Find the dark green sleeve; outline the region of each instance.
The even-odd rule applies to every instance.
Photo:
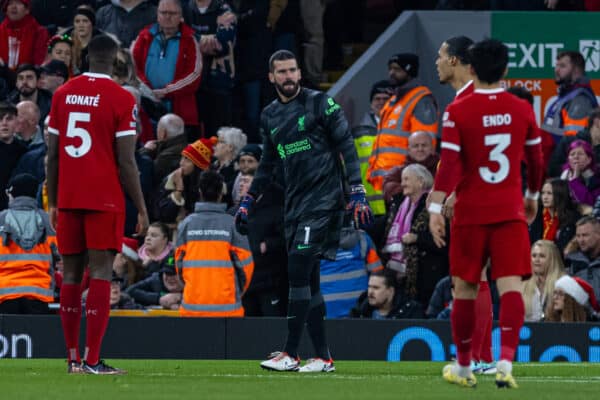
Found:
[[[322,115],[327,130],[331,138],[332,143],[336,152],[342,155],[346,171],[347,180],[350,185],[355,185],[362,184],[359,160],[349,126],[348,122],[340,105],[336,103],[333,99],[326,95],[322,97],[319,109]]]
[[[274,169],[278,161],[277,154],[272,141],[269,136],[268,119],[264,111],[261,115],[260,127],[259,129],[263,144],[263,153],[261,159],[250,188],[248,192],[256,198],[261,194],[271,181]]]

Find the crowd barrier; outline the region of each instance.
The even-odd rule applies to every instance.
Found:
[[[286,318],[186,318],[172,317],[175,312],[153,311],[113,312],[103,344],[102,356],[108,358],[143,359],[263,359],[269,353],[282,347],[286,332]],[[418,320],[364,320],[342,319],[327,321],[328,338],[333,355],[337,360],[438,361],[449,360],[454,356],[455,348],[451,341],[450,327],[448,321]],[[524,326],[520,333],[521,338],[515,360],[523,362],[541,361],[600,362],[600,323],[565,324],[553,323],[531,323]],[[64,358],[65,352],[59,316],[18,316],[0,315],[0,358]],[[304,358],[313,356],[309,339],[304,335],[299,354]],[[500,328],[494,328],[493,335],[494,357],[499,357]]]

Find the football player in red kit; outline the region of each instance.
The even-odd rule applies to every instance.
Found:
[[[457,36],[449,39],[442,43],[439,50],[436,65],[440,83],[450,85],[456,91],[455,102],[474,92],[473,77],[467,55],[468,48],[474,43],[470,38],[463,36]],[[484,374],[496,374],[496,369],[492,354],[491,337],[493,322],[493,312],[490,288],[487,279],[487,268],[483,268],[476,302],[475,325],[472,343],[472,355],[473,361],[471,365],[473,372]],[[443,208],[444,214],[447,218],[452,219],[453,208],[455,200],[454,192],[446,200]]]
[[[108,322],[110,306],[109,302],[113,260],[116,252],[120,250],[124,229],[124,188],[138,209],[138,233],[142,233],[148,225],[148,218],[141,190],[134,154],[136,138],[136,107],[134,97],[110,78],[118,46],[109,36],[100,35],[93,38],[88,45],[90,72],[70,80],[56,91],[53,97],[49,124],[48,177],[48,195],[51,223],[56,227],[59,250],[63,258],[64,276],[60,297],[60,312],[68,355],[68,373],[121,374],[126,372],[109,366],[99,358],[101,344]],[[90,266],[90,281],[85,309],[87,322],[85,352],[82,362],[79,352],[79,329],[81,317],[81,295],[80,284],[86,264]]]
[[[474,80],[475,92],[449,105],[444,115],[440,167],[430,199],[430,229],[437,246],[445,245],[445,220],[441,213],[445,196],[455,190],[456,201],[451,229],[450,258],[450,271],[454,281],[455,293],[451,318],[453,339],[456,346],[457,363],[444,366],[443,376],[446,381],[466,387],[476,387],[476,379],[470,368],[472,339],[475,322],[475,303],[482,269],[489,257],[491,264],[491,277],[496,280],[500,296],[501,355],[497,364],[496,383],[498,387],[516,388],[517,384],[512,375],[512,363],[524,317],[524,307],[521,291],[522,279],[531,276],[527,223],[535,217],[543,172],[541,142],[533,111],[529,104],[504,91],[499,85],[508,65],[508,48],[498,40],[487,39],[470,46],[467,57],[476,76]],[[527,190],[523,204],[520,165],[523,158],[527,160]]]

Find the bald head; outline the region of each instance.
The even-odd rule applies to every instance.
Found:
[[[182,118],[175,114],[169,113],[161,117],[158,123],[157,128],[157,140],[162,141],[184,134],[184,122]]]
[[[417,131],[412,133],[408,140],[408,153],[411,158],[418,162],[422,162],[434,153],[431,133],[424,131]]]
[[[17,123],[16,130],[24,140],[29,140],[36,134],[39,120],[40,118],[40,110],[36,103],[29,101],[22,101],[17,104]]]

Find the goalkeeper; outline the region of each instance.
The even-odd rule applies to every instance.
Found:
[[[269,80],[275,86],[278,98],[262,110],[260,128],[263,141],[263,156],[248,194],[242,200],[236,216],[236,227],[240,233],[248,232],[248,216],[253,203],[272,179],[276,169],[282,171],[285,190],[285,232],[288,257],[289,293],[288,316],[288,336],[283,350],[273,353],[269,359],[261,363],[261,367],[275,371],[330,372],[335,370],[326,340],[324,319],[325,305],[320,289],[319,258],[335,259],[345,207],[343,176],[347,176],[350,187],[350,201],[347,208],[351,209],[358,225],[367,226],[373,221],[361,181],[359,162],[345,116],[340,106],[324,93],[300,87],[301,74],[294,54],[285,50],[274,52],[269,61]],[[309,359],[305,365],[300,366],[298,347],[305,323],[315,349],[315,358]]]

